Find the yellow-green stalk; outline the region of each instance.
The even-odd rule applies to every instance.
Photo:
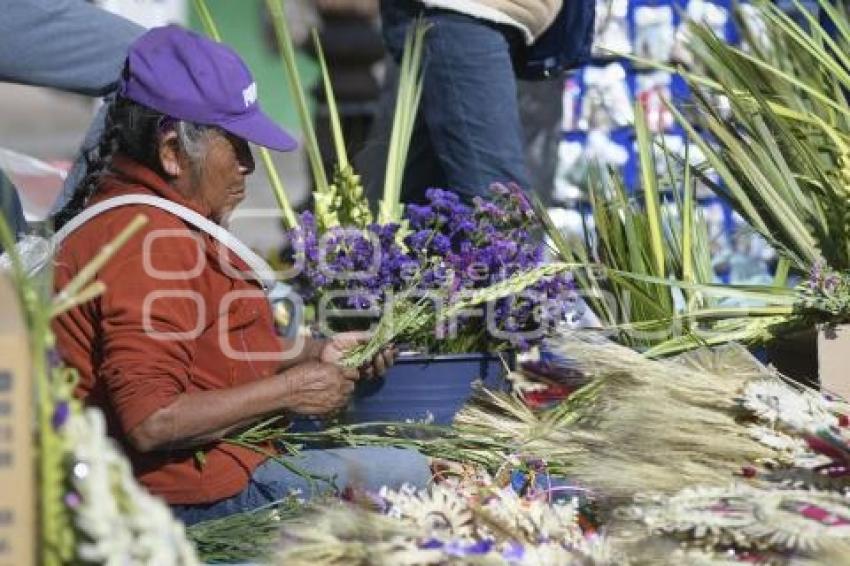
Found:
[[[52,426],[53,407],[50,378],[47,367],[47,351],[52,345],[47,304],[40,295],[34,282],[28,278],[15,246],[15,239],[4,218],[0,214],[0,242],[11,260],[12,270],[11,276],[18,292],[21,307],[29,332],[28,337],[35,397],[36,436],[37,504],[38,511],[36,538],[39,542],[37,549],[39,563],[48,566],[58,566],[71,562],[74,557],[74,537],[69,513],[63,502],[63,478],[61,473],[63,461],[63,448],[61,440]]]
[[[373,221],[359,175],[353,170],[348,157],[337,105],[332,83],[321,44],[316,29],[311,33],[320,68],[337,160],[332,183],[326,192],[318,191],[314,192],[316,224],[321,232],[335,226],[364,228]]]
[[[328,192],[328,181],[325,173],[317,140],[304,89],[301,83],[296,61],[294,44],[288,29],[282,4],[279,0],[266,0],[266,6],[271,18],[277,43],[281,53],[282,62],[296,107],[304,136],[306,150],[316,186],[317,192]]]
[[[341,126],[335,95],[333,89],[322,46],[316,29],[315,28],[310,31],[321,72],[323,83],[326,101],[328,108],[333,139],[335,147],[338,165],[341,170],[349,167],[349,161]]]
[[[399,83],[395,111],[388,152],[386,173],[383,194],[379,209],[378,223],[400,223],[402,218],[401,191],[408,151],[418,108],[422,93],[423,78],[421,64],[427,25],[420,19],[407,32],[399,74]]]

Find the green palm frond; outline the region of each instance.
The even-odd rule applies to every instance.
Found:
[[[328,186],[326,191],[318,190],[314,193],[315,205],[315,218],[321,232],[335,226],[366,228],[372,221],[372,217],[360,177],[355,172],[350,163],[342,130],[340,117],[330,75],[327,66],[323,50],[316,29],[311,34],[320,69],[330,119],[331,129],[337,160],[332,183]]]
[[[629,318],[622,317],[615,328],[624,333],[678,323],[681,333],[649,344],[648,356],[669,355],[705,344],[719,344],[733,340],[755,342],[767,340],[796,324],[812,324],[812,320],[829,316],[828,312],[808,312],[799,290],[785,288],[790,273],[805,274],[822,259],[831,270],[850,270],[850,107],[846,93],[850,86],[850,19],[824,0],[821,8],[836,21],[837,37],[830,37],[814,15],[795,2],[803,15],[802,26],[771,3],[760,7],[771,43],[748,51],[725,44],[706,25],[690,24],[689,45],[699,71],[682,72],[695,94],[692,108],[668,107],[704,156],[705,162],[696,166],[686,157],[672,156],[684,166],[684,192],[674,194],[681,221],[665,242],[675,251],[667,254],[669,273],[658,274],[656,208],[646,203],[646,214],[633,219],[621,209],[618,216],[631,219],[632,229],[622,231],[626,237],[613,233],[618,215],[597,213],[602,201],[597,195],[593,203],[599,237],[599,259],[612,279],[629,280],[639,286],[676,287],[686,296],[685,306],[670,316],[656,318],[643,312]],[[710,271],[702,267],[708,262],[707,237],[698,227],[691,178],[698,178],[725,198],[752,228],[778,250],[781,258],[772,287],[710,285]],[[647,134],[638,115],[637,126],[645,200],[656,198],[659,185],[651,172],[654,164],[647,151]],[[637,259],[621,249],[623,243],[646,231],[648,237]],[[729,100],[730,114],[722,114],[715,103],[719,95]],[[744,300],[748,307],[729,307],[721,299]],[[662,225],[676,225],[669,216],[662,215]],[[709,170],[720,178],[720,184],[709,180]],[[607,206],[623,199],[614,192]]]
[[[708,236],[704,221],[696,209],[695,176],[686,172],[684,180],[674,172],[674,160],[667,158],[667,173],[659,177],[655,145],[646,123],[642,108],[635,107],[638,152],[643,191],[635,196],[629,194],[621,178],[613,172],[591,174],[587,190],[594,222],[593,234],[587,236],[588,248],[572,247],[558,231],[540,204],[535,203],[535,209],[563,261],[583,263],[586,268],[574,270],[574,276],[583,297],[604,326],[619,333],[618,338],[622,343],[645,348],[678,335],[679,329],[672,329],[667,322],[678,314],[680,288],[673,281],[681,278],[688,286],[686,308],[707,307],[705,285],[711,282],[711,268]],[[643,323],[641,335],[625,331],[632,323]],[[645,332],[654,327],[658,332]]]
[[[593,247],[588,250],[575,249],[557,230],[538,201],[535,209],[561,258],[566,262],[580,262],[585,267],[573,270],[574,277],[589,306],[621,343],[646,350],[649,355],[668,355],[706,345],[731,341],[758,342],[771,338],[776,329],[796,316],[800,298],[796,290],[785,288],[782,277],[775,286],[714,285],[708,230],[696,200],[696,181],[706,179],[705,172],[690,163],[689,155],[674,155],[663,145],[663,138],[653,141],[639,105],[636,109],[637,144],[643,191],[634,197],[627,194],[621,178],[615,174],[592,176],[588,194],[594,219]],[[707,158],[722,166],[726,159],[701,138]],[[666,171],[660,176],[656,149],[661,149],[666,161]],[[762,175],[765,184],[777,181],[772,174],[754,173]],[[779,151],[775,145],[765,151],[777,156]],[[780,190],[794,191],[793,180]],[[731,307],[729,300],[751,306]],[[798,249],[813,242],[800,240]]]
[[[326,62],[323,49],[316,29],[312,29],[311,33],[314,49],[316,53],[320,69],[324,91],[330,119],[333,140],[336,153],[338,166],[342,170],[346,169],[349,165],[349,161],[342,130],[335,94],[333,90],[332,83]]]
[[[666,269],[665,244],[662,237],[661,204],[654,155],[650,148],[651,140],[645,114],[638,101],[635,106],[635,127],[641,163],[641,185],[643,190],[650,247],[652,273],[659,277],[664,277]]]
[[[393,124],[390,137],[383,196],[379,206],[378,223],[400,223],[402,218],[401,191],[407,157],[423,87],[423,76],[422,61],[425,37],[428,27],[420,18],[409,29],[406,38],[399,73],[399,82]]]
[[[307,95],[298,73],[294,43],[289,30],[281,0],[266,0],[266,6],[273,25],[275,38],[280,52],[284,70],[297,111],[304,138],[304,143],[317,192],[322,193],[328,192],[329,185],[322,161],[321,154],[307,100]]]
[[[698,78],[692,74],[684,76],[695,91],[726,96],[730,103],[732,117],[719,115],[708,96],[696,96],[694,118],[674,108],[674,115],[701,149],[725,186],[724,193],[738,213],[762,236],[773,244],[796,272],[805,272],[822,257],[832,269],[850,269],[850,105],[845,93],[850,86],[850,57],[847,53],[850,26],[846,14],[823,1],[821,8],[834,19],[838,33],[834,39],[825,31],[815,15],[797,3],[804,23],[796,22],[775,5],[766,4],[759,7],[772,43],[770,49],[757,49],[750,52],[726,44],[705,27],[692,24],[690,46],[704,75]],[[710,133],[713,144],[704,135]]]

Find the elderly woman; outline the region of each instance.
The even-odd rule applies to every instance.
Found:
[[[79,398],[104,410],[111,432],[127,451],[139,482],[171,504],[178,516],[191,523],[253,508],[315,485],[289,469],[302,469],[310,475],[328,478],[328,487],[340,489],[357,480],[366,488],[426,483],[430,475],[426,458],[412,451],[370,448],[304,451],[297,457],[274,458],[221,441],[229,434],[274,415],[324,415],[344,407],[357,379],[381,373],[394,361],[391,349],[380,353],[369,366],[353,371],[338,364],[346,349],[358,343],[359,336],[343,334],[327,341],[310,340],[298,351],[277,335],[270,307],[255,280],[239,275],[247,270],[240,258],[223,250],[221,241],[169,211],[142,204],[126,204],[95,216],[73,231],[63,242],[56,260],[56,288],[61,288],[136,215],[143,212],[150,220],[97,275],[108,287],[104,295],[57,318],[55,328],[60,356],[80,373]],[[107,127],[85,179],[55,221],[59,227],[90,205],[123,195],[152,195],[179,204],[219,224],[244,199],[246,177],[255,170],[248,141],[283,152],[295,148],[296,142],[262,113],[256,100],[256,86],[246,66],[232,50],[175,26],[153,29],[131,46],[118,97],[108,112]]]

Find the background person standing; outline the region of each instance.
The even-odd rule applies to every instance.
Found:
[[[385,46],[396,62],[401,60],[406,31],[420,14],[430,26],[426,38],[423,64],[424,80],[422,99],[411,142],[402,196],[404,201],[422,201],[426,188],[438,186],[456,191],[467,203],[475,196],[486,196],[488,187],[495,182],[514,182],[525,188],[529,188],[529,174],[526,166],[513,60],[521,49],[539,37],[554,20],[562,5],[562,0],[381,0],[381,13]],[[385,93],[378,129],[380,133],[362,157],[361,166],[370,196],[379,196],[383,183],[383,171],[394,102],[393,94]],[[391,78],[386,84],[392,89],[394,82]]]

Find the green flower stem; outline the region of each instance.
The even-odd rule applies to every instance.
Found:
[[[349,167],[349,162],[342,131],[336,100],[322,47],[319,38],[317,30],[313,28],[311,35],[318,60],[323,80],[326,102],[327,102],[335,148],[337,156],[338,168],[343,171]]]
[[[224,439],[223,442],[236,446],[248,449],[263,455],[273,460],[288,470],[308,481],[312,491],[316,492],[316,482],[320,481],[325,483],[332,487],[335,487],[334,478],[311,472],[292,463],[287,461],[276,454],[265,449],[255,444],[236,439]]]
[[[74,296],[69,298],[62,303],[54,306],[49,316],[53,318],[75,307],[85,303],[99,296],[105,292],[106,288],[105,284],[100,281],[96,281],[83,289]]]
[[[266,148],[260,147],[258,150],[276,199],[278,205],[280,209],[287,229],[292,229],[298,226],[297,218],[294,210],[289,200],[282,182],[272,160],[270,151]]]
[[[15,247],[15,239],[4,217],[0,214],[0,242],[9,255],[12,266],[12,278],[19,295],[22,312],[29,330],[28,342],[30,348],[32,379],[35,389],[35,416],[37,427],[35,432],[37,488],[37,521],[36,532],[38,563],[47,566],[58,566],[71,562],[74,552],[74,541],[70,518],[62,500],[63,490],[63,479],[62,470],[64,450],[61,439],[52,428],[53,405],[52,387],[47,367],[47,350],[51,345],[50,320],[47,303],[39,294],[33,280],[27,277],[20,257]]]
[[[428,27],[420,18],[410,29],[407,34],[399,72],[399,83],[395,110],[388,151],[385,181],[378,219],[378,223],[401,223],[403,211],[400,199],[403,178],[410,142],[422,92],[423,78],[421,66],[422,55],[424,50],[424,38]]]

